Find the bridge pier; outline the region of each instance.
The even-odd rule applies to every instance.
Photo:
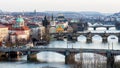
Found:
[[[30,50],[29,52],[28,50],[27,61],[37,61],[37,54],[30,54]]]
[[[107,37],[108,39],[109,34],[108,34],[105,32],[102,36],[102,40],[104,43],[108,42]]]
[[[109,30],[109,27],[106,27],[107,30]]]
[[[107,36],[103,36],[102,38],[102,42],[106,43],[107,41]]]
[[[114,55],[112,55],[109,51],[107,54],[107,68],[114,68],[114,64],[115,60]]]
[[[77,41],[77,36],[72,36],[72,41]]]
[[[19,52],[8,52],[6,53],[5,54],[6,58],[11,59],[12,58],[16,58],[20,56],[22,54]]]
[[[92,41],[92,35],[90,33],[85,37],[87,37],[86,41],[87,43],[91,43]]]
[[[94,30],[96,30],[96,27],[94,27]]]
[[[93,42],[92,41],[92,38],[91,37],[87,37],[87,38],[86,42],[89,43]]]
[[[75,60],[75,53],[66,52],[65,59],[65,64],[75,64],[76,63]]]

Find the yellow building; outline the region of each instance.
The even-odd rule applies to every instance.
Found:
[[[64,32],[64,26],[62,25],[57,25],[56,28],[56,32],[60,33],[58,32]]]
[[[1,42],[7,38],[8,36],[8,27],[5,26],[0,24],[0,42]],[[0,45],[1,45],[1,44],[0,43]]]

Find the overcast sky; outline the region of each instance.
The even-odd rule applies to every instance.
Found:
[[[120,10],[120,0],[0,0],[0,9],[4,11],[18,11],[22,12],[23,10],[26,11],[34,11],[36,9],[38,11],[78,11],[76,12],[81,11],[97,11],[106,13],[106,12],[110,13],[119,12]]]

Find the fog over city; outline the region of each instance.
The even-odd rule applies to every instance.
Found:
[[[0,9],[4,11],[17,11],[22,12],[23,10],[26,11],[32,11],[36,9],[38,11],[77,11],[75,12],[84,11],[95,11],[105,13],[112,13],[119,12],[120,10],[120,0],[0,0]]]

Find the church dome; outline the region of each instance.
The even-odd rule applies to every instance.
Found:
[[[21,23],[25,21],[24,20],[23,18],[17,18],[16,21],[17,23]]]

